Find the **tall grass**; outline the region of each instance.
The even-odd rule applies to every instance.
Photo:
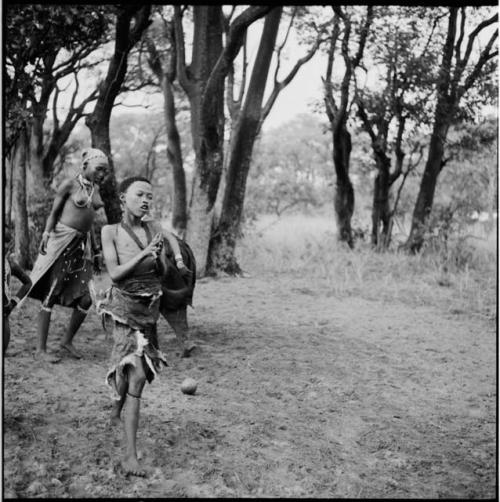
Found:
[[[413,256],[394,250],[375,253],[367,242],[357,241],[355,250],[351,250],[337,241],[334,224],[331,218],[297,215],[291,215],[276,221],[264,217],[247,231],[238,250],[238,258],[243,269],[251,274],[290,274],[300,278],[311,287],[315,287],[323,293],[341,296],[359,295],[364,298],[394,302],[398,301],[415,305],[435,305],[455,314],[464,313],[478,315],[495,320],[497,303],[496,294],[497,265],[496,232],[486,238],[450,239],[446,246],[438,243],[428,247],[420,254]]]

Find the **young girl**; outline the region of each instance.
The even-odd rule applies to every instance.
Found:
[[[168,365],[164,355],[159,349],[156,326],[159,315],[159,300],[162,293],[161,278],[165,271],[165,251],[163,245],[164,236],[160,224],[144,220],[150,209],[153,197],[152,186],[146,178],[137,176],[125,179],[120,185],[119,194],[123,207],[123,214],[121,223],[103,226],[101,234],[103,256],[112,284],[104,299],[97,302],[97,311],[113,324],[113,346],[106,381],[111,387],[115,401],[111,418],[113,424],[119,423],[122,407],[124,411],[123,423],[126,441],[126,451],[122,464],[125,474],[144,476],[145,472],[139,465],[136,448],[136,440],[141,394],[146,381],[151,382],[162,365]]]

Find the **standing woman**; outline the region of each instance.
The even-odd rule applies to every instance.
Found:
[[[106,382],[112,388],[114,401],[111,424],[120,424],[120,414],[124,407],[124,425],[126,444],[126,452],[121,464],[126,474],[144,476],[145,472],[139,465],[136,448],[136,442],[141,394],[146,381],[151,382],[162,364],[167,365],[164,354],[159,350],[156,325],[159,315],[159,300],[162,293],[160,280],[165,271],[165,255],[161,225],[153,221],[145,221],[153,200],[152,186],[146,178],[136,176],[124,180],[119,186],[119,196],[122,203],[123,214],[121,223],[103,226],[101,233],[103,257],[113,285],[107,292],[105,298],[97,303],[97,311],[103,315],[105,321],[111,321],[113,328],[113,347]]]
[[[92,304],[89,288],[93,270],[91,246],[91,234],[96,210],[103,206],[98,190],[98,185],[107,173],[108,158],[101,150],[91,148],[84,151],[82,155],[82,171],[75,177],[64,180],[59,187],[46,223],[39,249],[39,253],[30,277],[33,285],[28,294],[42,302],[38,320],[38,345],[35,358],[52,363],[60,361],[56,355],[47,353],[46,345],[53,306],[57,304],[73,308],[71,319],[60,345],[61,351],[76,358],[81,358],[81,354],[74,348],[72,341],[78,329],[84,320]]]

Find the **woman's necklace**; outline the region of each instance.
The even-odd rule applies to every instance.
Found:
[[[83,190],[85,193],[86,199],[81,202],[77,202],[77,200],[74,200],[76,206],[80,208],[87,207],[91,206],[93,196],[95,188],[93,183],[87,180],[85,180],[82,174],[77,175],[77,180],[81,186],[79,190]]]

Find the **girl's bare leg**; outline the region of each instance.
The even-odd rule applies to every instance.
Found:
[[[128,377],[128,389],[125,397],[124,412],[124,426],[126,445],[126,451],[125,456],[121,464],[126,474],[130,474],[138,476],[145,476],[146,472],[139,464],[137,456],[136,439],[139,421],[140,399],[141,395],[146,379],[142,359],[137,356],[137,366],[130,365],[127,369]]]
[[[117,391],[120,396],[120,400],[113,400],[113,408],[111,414],[110,421],[111,425],[117,425],[121,423],[121,413],[123,406],[125,402],[127,387],[127,381],[125,377],[126,375],[121,376],[115,373],[115,379],[116,387]]]

